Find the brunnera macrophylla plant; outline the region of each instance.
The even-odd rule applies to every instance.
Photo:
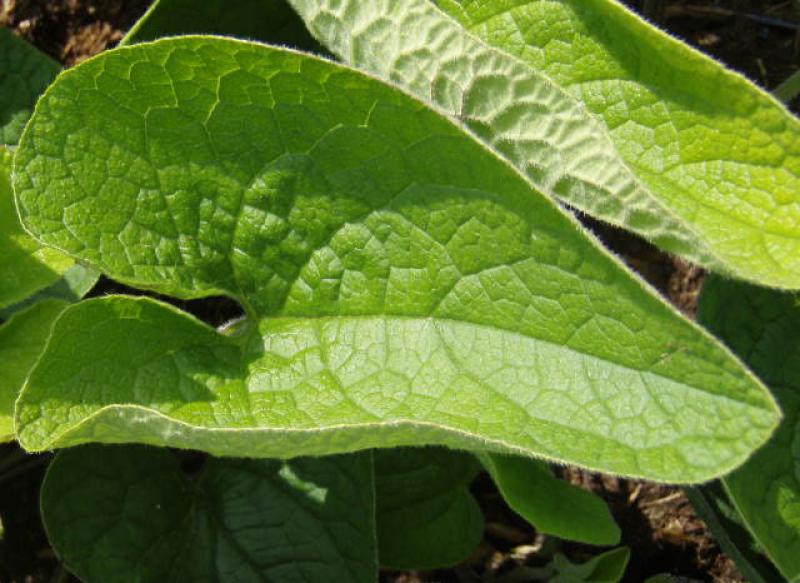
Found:
[[[127,284],[182,299],[224,295],[238,300],[247,316],[220,331],[169,305],[145,297],[109,296],[60,307],[44,348],[27,364],[14,413],[16,438],[30,451],[103,443],[67,450],[55,459],[43,488],[42,509],[51,540],[70,568],[87,581],[176,580],[375,580],[378,565],[417,568],[454,564],[467,555],[480,538],[480,513],[466,488],[480,459],[511,506],[544,532],[595,544],[616,544],[620,534],[600,500],[554,479],[541,459],[666,482],[700,482],[729,473],[769,439],[782,417],[772,395],[725,346],[671,308],[580,227],[553,197],[719,271],[773,286],[797,287],[797,120],[752,85],[645,24],[612,2],[527,2],[510,7],[486,2],[289,2],[302,19],[282,2],[209,2],[189,21],[183,0],[160,0],[125,40],[126,45],[61,74],[39,102],[15,155],[13,183],[20,219],[37,242]],[[232,32],[314,50],[318,46],[305,29],[348,66],[286,48],[201,35],[134,44],[170,32]],[[176,454],[146,445],[199,450],[215,455],[195,475],[186,475]],[[535,33],[518,23],[532,20],[559,23]],[[605,557],[621,575],[627,554]]]

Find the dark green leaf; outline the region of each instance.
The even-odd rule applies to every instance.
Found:
[[[196,583],[272,582],[301,583],[330,581],[375,582],[377,573],[371,455],[367,453],[312,459],[297,459],[290,462],[208,459],[198,472],[185,472],[178,457],[169,451],[138,446],[91,446],[63,451],[50,466],[42,490],[42,512],[48,535],[58,555],[86,583],[141,583],[145,582]]]
[[[399,448],[375,451],[375,458],[378,544],[381,565],[401,569],[431,569],[455,565],[468,558],[480,541],[484,524],[482,513],[468,489],[480,466],[472,455],[439,448]]]
[[[724,483],[735,505],[760,544],[788,579],[800,578],[800,296],[713,277],[707,281],[700,306],[699,319],[741,356],[772,390],[784,412],[784,419],[774,437],[742,467],[725,478]]]

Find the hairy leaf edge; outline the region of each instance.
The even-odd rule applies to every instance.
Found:
[[[395,83],[358,68],[310,53],[286,47],[271,45],[265,43],[211,35],[188,35],[167,37],[146,43],[118,48],[114,51],[127,51],[143,45],[154,45],[167,44],[181,40],[188,40],[217,42],[221,40],[236,44],[261,46],[271,50],[281,51],[350,71],[392,88],[419,105],[432,111],[477,143],[483,151],[511,169],[527,184],[533,193],[545,199],[550,206],[567,219],[569,225],[589,240],[591,244],[636,282],[645,293],[655,297],[676,317],[688,322],[693,329],[723,352],[726,356],[739,365],[747,380],[765,393],[775,415],[771,430],[759,445],[766,443],[782,420],[782,412],[773,395],[754,373],[750,371],[739,357],[700,325],[684,316],[655,290],[638,274],[629,268],[621,259],[602,244],[596,235],[585,229],[573,215],[562,207],[551,197],[539,190],[526,175],[504,157],[488,146],[461,122],[442,112],[440,108],[422,100]],[[185,299],[198,299],[222,294],[233,299],[242,305],[250,319],[258,317],[242,298],[229,290],[213,289],[195,293],[175,293],[174,297]],[[100,414],[112,409],[129,408],[152,413],[156,416],[171,420],[168,416],[156,413],[140,406],[128,405],[115,405],[104,407],[77,425],[76,429]],[[75,74],[79,67],[62,71],[37,102],[31,120],[35,119],[43,99],[49,96],[60,79]],[[25,222],[21,221],[24,229],[35,239],[45,246],[54,248],[77,260],[87,262],[73,253],[41,240],[27,229]],[[119,278],[123,283],[146,290],[153,289],[152,283],[144,283],[132,278]],[[16,194],[17,168],[15,156],[12,169],[12,183],[15,201],[19,214],[19,206]],[[706,479],[710,480],[732,470],[745,462],[746,458],[719,473]],[[15,431],[17,420],[16,410],[28,386],[27,380],[15,404]],[[210,431],[272,431],[261,429],[203,429]],[[535,456],[541,459],[564,465],[569,462],[560,459]],[[216,330],[179,309],[169,306],[173,310],[190,317],[212,330]],[[363,428],[392,426],[390,423],[358,425]],[[26,139],[31,125],[30,120],[24,129],[20,142]],[[90,62],[104,57],[105,53],[101,53],[83,62]],[[200,428],[172,419],[177,424],[192,428]],[[409,423],[408,426],[426,427],[430,424]],[[505,451],[514,452],[518,448],[508,447]],[[56,444],[52,439],[48,444],[53,448]],[[49,345],[49,339],[42,353],[46,352]],[[348,423],[335,428],[348,428]],[[531,456],[520,450],[521,455]],[[318,430],[302,430],[314,433]],[[70,430],[60,436],[69,435]],[[28,450],[41,451],[46,448]],[[31,370],[37,367],[39,360]],[[641,476],[630,475],[635,478]],[[451,18],[443,13],[446,18]]]

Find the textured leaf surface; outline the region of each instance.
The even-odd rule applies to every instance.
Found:
[[[53,322],[66,306],[66,302],[55,300],[47,300],[17,314],[11,319],[0,326],[0,442],[13,439],[13,408],[20,391],[33,365],[43,349]]]
[[[0,308],[4,308],[20,302],[33,293],[46,287],[57,281],[65,271],[73,265],[73,260],[56,250],[43,246],[23,231],[17,215],[10,183],[11,154],[0,145]]]
[[[614,545],[619,543],[620,531],[604,501],[594,494],[556,478],[544,462],[514,456],[496,455],[482,455],[481,460],[497,485],[499,490],[510,507],[528,521],[540,532],[564,539],[599,545]]]
[[[63,74],[39,104],[16,155],[16,192],[25,224],[43,240],[96,265],[114,278],[184,298],[223,294],[239,299],[252,318],[240,338],[222,336],[184,315],[152,301],[110,298],[72,307],[58,322],[47,354],[31,378],[17,409],[21,441],[30,449],[46,449],[88,441],[140,441],[200,449],[220,454],[263,456],[321,455],[365,448],[431,444],[490,449],[558,459],[610,472],[683,482],[706,479],[734,467],[769,436],[779,416],[769,394],[728,352],[653,294],[583,232],[571,218],[509,166],[445,118],[388,85],[332,63],[266,46],[229,40],[185,37],[112,51]],[[73,350],[76,337],[86,338],[83,351]]]
[[[42,512],[49,540],[66,565],[86,583],[131,583],[144,581],[209,582],[278,581],[282,582],[337,581],[369,582],[377,579],[377,553],[374,537],[374,503],[370,453],[314,459],[298,459],[291,462],[209,459],[195,475],[185,473],[177,456],[169,451],[138,446],[90,446],[61,452],[50,466],[42,490]]]
[[[396,82],[455,117],[526,173],[540,188],[605,221],[631,229],[665,249],[737,276],[783,287],[800,287],[800,124],[779,103],[743,79],[652,28],[615,2],[574,0],[408,0],[403,2],[347,0],[289,0],[321,41],[341,59]],[[471,34],[433,4],[449,12],[490,44]]]
[[[54,61],[24,40],[13,34],[10,29],[0,25],[0,145],[16,145],[24,127],[32,113],[34,104],[44,90],[56,76],[60,66]]]
[[[434,569],[459,564],[470,556],[481,540],[484,522],[480,508],[468,488],[480,468],[474,457],[468,454],[439,448],[399,448],[375,451],[376,517],[380,565],[400,569]]]
[[[302,21],[284,0],[205,0],[201,3],[194,0],[156,0],[145,15],[136,23],[120,44],[125,45],[149,41],[168,36],[198,33],[233,36],[239,38],[255,40],[317,52],[321,52],[322,48],[311,36]]]
[[[785,418],[770,442],[753,456],[743,467],[724,479],[724,483],[745,521],[765,550],[788,579],[800,578],[800,297],[796,294],[783,293],[715,278],[707,283],[702,297],[699,318],[712,330],[729,344],[771,388],[782,408]]]

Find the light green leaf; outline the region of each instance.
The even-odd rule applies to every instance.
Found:
[[[492,477],[504,498],[511,508],[532,524],[539,532],[570,540],[597,545],[617,545],[620,539],[620,531],[604,501],[592,493],[570,484],[553,476],[546,463],[516,456],[494,455],[482,455],[480,459]]]
[[[396,82],[456,118],[527,174],[537,187],[602,220],[633,230],[665,249],[715,269],[775,286],[800,288],[800,123],[772,98],[740,77],[644,23],[617,3],[609,0],[406,0],[402,2],[349,0],[290,0],[316,37],[342,60]],[[435,5],[462,21],[471,33]]]
[[[57,63],[24,40],[18,37],[8,28],[0,26],[0,145],[12,146],[17,144],[23,129],[31,114],[36,100],[56,76],[60,68]]]
[[[14,404],[25,381],[34,363],[41,353],[48,338],[53,321],[59,316],[68,303],[58,300],[45,300],[32,307],[18,313],[7,322],[0,325],[0,443],[14,438],[13,418]]]
[[[19,437],[26,448],[41,450],[93,441],[134,441],[199,449],[222,455],[271,456],[323,455],[375,447],[440,445],[541,456],[610,472],[678,482],[705,480],[734,468],[769,437],[780,416],[769,394],[736,359],[637,280],[546,196],[538,194],[522,176],[445,118],[392,87],[359,73],[309,56],[251,43],[202,37],[184,37],[114,50],[64,73],[40,102],[15,157],[15,188],[24,222],[42,241],[68,251],[122,281],[185,298],[224,294],[240,300],[251,318],[238,337],[222,336],[182,313],[150,300],[106,298],[70,308],[56,324],[52,342],[26,387],[17,408]],[[73,350],[74,338],[85,338],[81,351]]]
[[[800,296],[733,282],[714,277],[706,283],[700,306],[699,319],[733,348],[772,389],[786,417],[770,442],[760,450],[741,468],[725,478],[723,482],[744,520],[766,552],[788,579],[800,578]]]
[[[154,40],[167,36],[201,33],[232,36],[237,38],[257,40],[315,52],[324,51],[308,32],[304,24],[290,6],[283,0],[204,0],[200,2],[193,0],[156,0],[120,43],[120,46]]]
[[[19,303],[32,294],[56,282],[66,270],[74,264],[73,260],[52,248],[44,247],[23,231],[18,219],[10,184],[11,154],[0,145],[0,309]]]
[[[368,582],[377,580],[377,555],[374,536],[374,503],[370,453],[314,459],[298,459],[290,462],[208,459],[196,474],[182,470],[179,457],[169,451],[138,446],[90,446],[61,452],[50,465],[41,491],[42,515],[51,544],[68,567],[86,583],[129,583],[165,581],[177,583],[273,581],[287,582],[330,581]]]
[[[480,542],[484,525],[484,520],[480,508],[468,488],[480,468],[473,456],[440,448],[398,448],[375,451],[376,517],[380,565],[399,569],[432,569],[453,566],[468,558]]]

